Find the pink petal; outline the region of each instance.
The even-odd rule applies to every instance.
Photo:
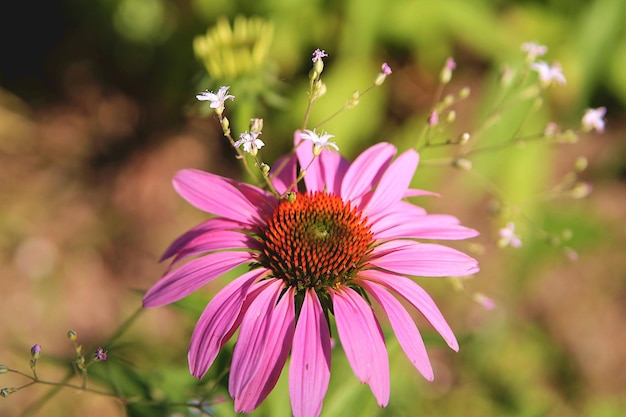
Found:
[[[261,250],[262,248],[258,240],[251,236],[244,233],[233,231],[211,231],[197,237],[186,246],[182,248],[178,254],[172,262],[173,264],[192,256],[218,250],[247,249],[252,249]]]
[[[248,197],[228,180],[217,175],[197,170],[187,169],[178,172],[174,179],[174,187],[179,194],[192,205],[201,210],[221,216],[231,220],[253,225],[264,224],[263,216],[261,216],[258,204],[253,204]]]
[[[293,185],[296,179],[297,157],[294,153],[294,155],[287,155],[280,158],[272,165],[272,170],[270,173],[272,179],[272,183],[277,192],[281,194],[287,192],[289,187]]]
[[[338,153],[327,149],[323,149],[319,156],[319,165],[320,175],[326,191],[328,193],[336,195],[340,195],[341,191],[341,185],[345,174],[350,165],[350,163]]]
[[[331,350],[329,328],[320,303],[316,294],[312,289],[306,292],[298,320],[293,341],[291,360],[289,371],[289,382],[290,398],[294,417],[318,417],[321,412],[323,400],[327,390],[330,378]]]
[[[254,299],[244,315],[241,325],[237,342],[234,349],[229,380],[229,393],[236,401],[235,405],[237,413],[242,411],[238,406],[248,406],[249,404],[239,404],[237,401],[246,386],[250,382],[260,366],[263,366],[262,359],[265,352],[265,346],[267,338],[271,331],[272,319],[272,312],[281,290],[284,286],[284,281],[277,279],[270,279],[270,284]]]
[[[209,254],[197,259],[191,261],[162,277],[153,287],[148,290],[143,299],[143,303],[144,307],[155,307],[171,303],[184,297],[216,278],[235,267],[252,260],[255,255],[247,252],[237,251],[239,252],[220,252]]]
[[[348,287],[343,287],[339,290],[330,290],[332,299],[338,334],[349,362],[355,374],[361,383],[368,383],[380,407],[387,406],[390,394],[389,373],[389,363],[382,333],[371,308],[357,292]]]
[[[457,240],[469,238],[477,236],[478,232],[474,230],[460,225],[458,219],[452,216],[444,215],[423,215],[411,216],[391,214],[382,217],[371,225],[371,229],[374,234],[375,239],[380,240],[406,238],[425,239],[444,239]]]
[[[387,217],[392,216],[402,217],[409,218],[418,217],[427,214],[426,210],[421,207],[415,205],[405,201],[401,201],[387,209],[381,212],[376,213],[368,215],[368,224],[374,228],[378,222],[384,221]]]
[[[376,247],[371,254],[370,264],[396,273],[417,276],[464,276],[478,272],[479,268],[476,260],[459,251],[442,245],[421,243],[408,240],[397,240],[384,243]]]
[[[364,211],[369,214],[379,212],[400,201],[407,191],[418,164],[419,158],[418,154],[413,150],[408,150],[399,156],[389,167],[384,173],[373,194],[364,208]]]
[[[172,256],[180,251],[196,239],[201,239],[203,234],[214,231],[243,230],[249,230],[251,226],[241,224],[241,223],[222,218],[212,218],[191,229],[179,237],[172,243],[161,257],[160,262]]]
[[[225,336],[229,333],[238,316],[249,289],[252,284],[269,271],[262,269],[255,269],[232,281],[217,294],[209,303],[198,321],[192,334],[188,356],[189,367],[192,375],[199,379],[205,375],[215,359],[221,348],[227,340]]]
[[[396,148],[390,144],[382,142],[375,145],[367,149],[356,158],[347,170],[342,182],[341,191],[341,195],[344,201],[351,201],[361,197],[366,193],[371,190],[380,179],[396,152]]]
[[[423,196],[427,196],[439,198],[441,197],[440,194],[424,190],[418,189],[408,189],[404,194],[404,198]]]
[[[387,272],[374,270],[366,270],[359,273],[359,278],[364,278],[378,283],[394,291],[404,298],[415,307],[438,332],[453,350],[458,351],[459,347],[454,334],[438,308],[430,296],[417,284],[413,281],[405,277]]]
[[[434,377],[432,368],[423,340],[417,327],[411,316],[406,310],[403,305],[382,286],[371,281],[364,280],[360,280],[359,284],[366,290],[380,303],[388,318],[400,345],[411,362],[427,380],[432,381]]]
[[[265,344],[262,349],[263,354],[256,372],[235,399],[235,410],[246,413],[252,411],[267,397],[276,384],[287,359],[292,343],[295,325],[295,290],[291,287],[282,297],[271,313],[269,330],[265,338]]]

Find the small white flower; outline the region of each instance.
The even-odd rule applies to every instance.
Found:
[[[588,131],[595,130],[600,133],[604,132],[605,124],[604,117],[606,113],[606,107],[600,107],[595,109],[587,109],[582,119],[582,126],[584,131]]]
[[[521,47],[522,51],[526,52],[526,57],[529,62],[534,62],[537,57],[542,56],[547,52],[547,47],[534,42],[527,42],[523,43]]]
[[[224,109],[224,102],[228,99],[232,100],[235,98],[233,95],[227,94],[230,87],[228,86],[221,86],[216,94],[208,90],[197,95],[196,96],[197,100],[204,101],[210,101],[210,107],[215,109],[220,115]]]
[[[532,69],[538,72],[541,83],[546,87],[550,85],[554,81],[560,84],[565,84],[566,80],[562,72],[561,66],[555,63],[549,66],[546,62],[540,61],[535,63],[531,64]]]
[[[515,248],[518,248],[522,246],[522,243],[520,239],[515,233],[515,226],[513,222],[508,222],[506,227],[499,230],[500,239],[498,242],[498,246],[502,247],[511,246]]]
[[[239,148],[242,144],[244,151],[256,156],[257,151],[265,145],[263,141],[257,138],[262,132],[248,132],[246,131],[240,135],[240,139],[235,143],[235,147]]]
[[[309,140],[313,142],[314,146],[314,154],[317,148],[317,153],[318,155],[322,148],[327,147],[331,147],[338,151],[339,149],[335,142],[329,142],[327,140],[335,136],[328,134],[323,134],[320,136],[314,131],[307,129],[299,136],[303,139]]]

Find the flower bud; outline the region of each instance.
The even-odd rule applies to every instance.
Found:
[[[450,123],[454,122],[456,119],[456,111],[452,110],[447,114],[447,122]]]
[[[269,174],[270,170],[271,169],[269,165],[265,163],[261,163],[261,165],[260,167],[263,174],[267,176]]]
[[[15,388],[3,388],[1,389],[0,390],[0,396],[4,398],[8,397],[8,396],[17,391],[17,389]]]
[[[570,190],[570,195],[574,198],[579,199],[583,198],[587,196],[591,193],[593,187],[589,183],[585,182],[580,182],[576,184],[575,184],[573,188]]]
[[[452,71],[456,68],[456,64],[454,60],[451,57],[447,59],[445,64],[440,73],[440,82],[443,84],[447,84],[451,79],[452,75]]]
[[[433,110],[430,115],[428,119],[428,123],[430,127],[435,126],[439,124],[439,117],[437,111]]]
[[[469,97],[471,93],[471,88],[466,86],[460,90],[458,96],[460,99],[464,99]]]
[[[315,61],[313,67],[316,74],[315,80],[316,79],[317,79],[322,72],[324,68],[324,64],[322,59],[319,59]]]
[[[462,134],[459,139],[459,144],[463,145],[464,144],[468,143],[470,139],[470,134],[467,132],[466,132]]]
[[[250,132],[253,133],[259,133],[262,131],[263,127],[263,119],[259,118],[252,118],[250,122]]]
[[[377,86],[381,86],[384,81],[388,75],[390,75],[392,72],[390,67],[387,63],[383,63],[381,72],[378,75],[374,83]]]
[[[37,359],[40,357],[41,347],[39,344],[35,344],[31,349],[31,353],[32,359]]]
[[[227,117],[223,117],[221,121],[222,130],[225,132],[227,132],[229,131],[229,127],[230,123],[228,118]]]
[[[73,342],[77,340],[77,334],[74,330],[70,330],[67,332],[67,336],[69,340]]]
[[[360,98],[360,94],[359,91],[355,91],[347,102],[346,105],[347,108],[352,108],[356,107],[359,103]]]
[[[4,365],[0,365],[0,374],[3,374],[8,372],[8,367]]]
[[[582,156],[581,156],[576,159],[574,166],[574,168],[576,172],[580,172],[584,171],[587,167],[588,165],[588,161],[586,157]]]
[[[468,160],[463,158],[460,158],[453,161],[453,166],[459,168],[463,170],[470,170],[472,169],[472,165],[471,161]]]

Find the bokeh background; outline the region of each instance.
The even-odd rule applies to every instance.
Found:
[[[349,158],[374,142],[387,139],[402,147],[422,129],[437,89],[439,69],[450,55],[458,64],[449,92],[469,85],[473,95],[455,107],[459,118],[449,134],[479,130],[498,94],[498,76],[505,63],[523,60],[519,45],[530,40],[549,46],[547,61],[560,61],[568,84],[549,89],[542,108],[526,121],[528,131],[540,132],[549,121],[576,128],[586,107],[608,106],[606,133],[588,134],[572,145],[530,144],[472,158],[472,172],[423,163],[413,185],[441,193],[443,198],[419,201],[431,211],[452,214],[481,232],[481,237],[455,245],[480,259],[482,271],[459,290],[447,279],[418,279],[435,299],[460,339],[460,353],[450,352],[426,324],[422,326],[435,371],[435,382],[425,382],[408,362],[387,328],[392,371],[392,395],[388,408],[379,409],[368,388],[357,383],[340,348],[334,351],[332,377],[322,416],[575,416],[614,417],[626,415],[626,256],[626,110],[626,2],[622,0],[463,0],[315,1],[263,0],[61,0],[52,2],[16,2],[2,6],[0,36],[0,363],[27,372],[31,345],[42,344],[39,375],[55,381],[72,374],[73,347],[64,335],[73,328],[87,352],[104,345],[110,360],[92,367],[91,386],[151,400],[123,409],[116,400],[77,390],[35,386],[0,399],[0,416],[191,416],[186,407],[163,405],[209,397],[214,416],[234,416],[224,385],[228,348],[203,383],[188,375],[185,352],[193,326],[208,297],[229,279],[229,275],[174,306],[143,311],[115,343],[106,342],[140,306],[142,293],[160,277],[166,267],[157,261],[171,240],[206,217],[175,195],[170,182],[177,169],[194,167],[237,178],[245,178],[215,119],[194,98],[197,92],[227,83],[238,99],[227,107],[236,132],[244,130],[251,115],[265,119],[263,157],[270,161],[289,148],[292,133],[302,122],[311,52],[320,47],[329,53],[324,74],[329,93],[319,102],[311,118],[318,122],[344,103],[353,90],[369,86],[384,61],[395,73],[354,108],[326,125]],[[236,20],[247,33],[236,45],[257,46],[255,59],[236,56],[231,66],[219,51],[193,41],[218,25],[232,25]],[[579,177],[594,186],[587,199],[535,198],[560,183],[580,156],[587,156],[590,165]],[[285,377],[254,416],[290,416]],[[496,247],[497,231],[509,220],[514,220],[525,245],[519,249]],[[483,140],[513,137],[523,109],[514,108]],[[477,292],[490,296],[497,306],[490,312],[471,299]],[[0,375],[0,387],[17,386],[27,381],[13,374]],[[523,212],[493,210],[498,200],[521,207]],[[443,156],[426,150],[422,160]]]

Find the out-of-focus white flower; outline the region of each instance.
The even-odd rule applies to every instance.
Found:
[[[498,242],[498,246],[502,247],[511,246],[515,248],[518,248],[522,246],[522,243],[520,239],[515,233],[515,226],[513,222],[508,222],[506,227],[499,230],[500,239]]]
[[[536,58],[545,55],[548,49],[546,46],[533,42],[527,42],[523,43],[521,47],[522,51],[526,52],[526,58],[528,62],[534,62]]]
[[[550,65],[542,61],[531,64],[532,69],[538,72],[540,80],[543,86],[546,87],[550,85],[554,81],[560,84],[565,84],[566,80],[562,72],[560,65],[556,63]]]
[[[582,127],[584,131],[588,131],[595,130],[600,133],[604,132],[605,124],[604,117],[606,113],[606,107],[598,107],[600,108],[592,109],[594,108],[587,109],[582,119]]]

